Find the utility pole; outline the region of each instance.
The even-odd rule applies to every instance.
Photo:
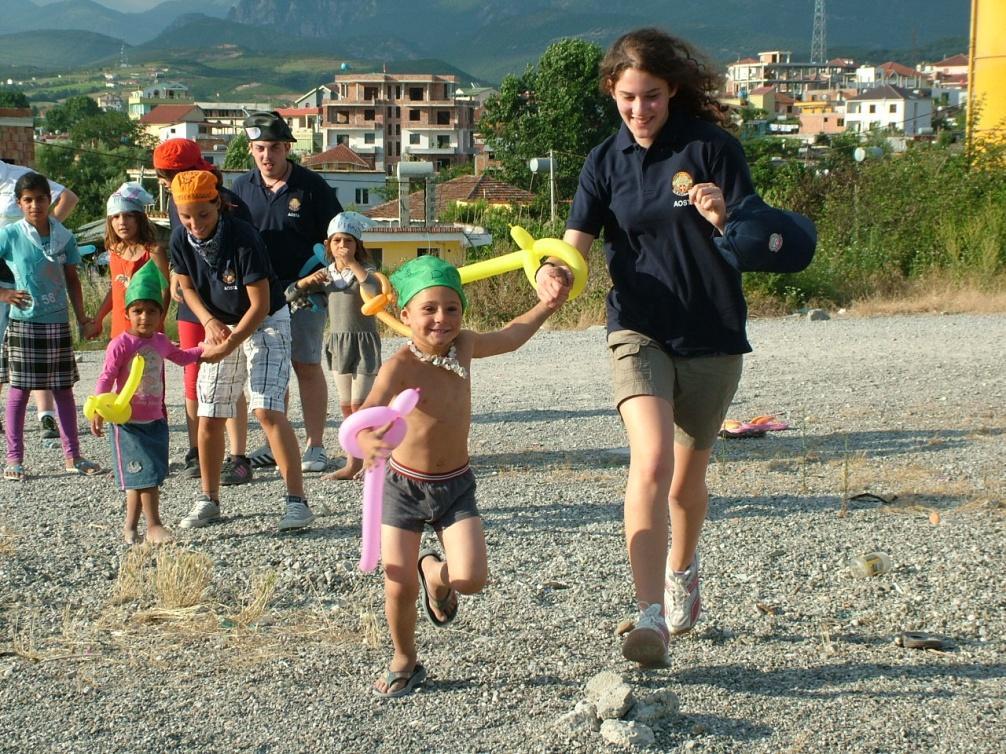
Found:
[[[827,62],[826,31],[825,0],[815,0],[814,9],[813,26],[811,47],[810,62],[822,65]]]

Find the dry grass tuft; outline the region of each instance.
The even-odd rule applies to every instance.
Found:
[[[967,283],[935,279],[926,279],[910,284],[903,294],[894,297],[890,296],[870,297],[855,301],[848,311],[852,316],[878,316],[926,313],[972,313],[983,314],[1000,313],[1006,311],[1006,290],[999,288],[986,289]]]
[[[170,546],[160,548],[157,552],[154,586],[155,595],[159,606],[168,609],[184,609],[196,607],[202,604],[211,580],[213,567],[212,560],[205,554]]]
[[[16,552],[16,549],[15,545],[16,535],[7,528],[5,527],[0,527],[0,556],[12,557]]]
[[[114,606],[141,599],[146,595],[149,576],[147,572],[152,563],[153,549],[152,545],[145,543],[139,546],[132,547],[125,553],[120,566],[111,602]]]
[[[240,612],[231,619],[238,625],[245,628],[253,625],[261,619],[266,612],[269,604],[274,596],[277,580],[277,574],[273,570],[255,577],[252,581],[250,594]]]

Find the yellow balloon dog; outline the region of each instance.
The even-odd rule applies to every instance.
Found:
[[[144,369],[144,357],[137,355],[133,359],[128,377],[119,394],[108,392],[97,395],[92,395],[87,398],[83,408],[83,412],[86,418],[91,420],[96,413],[106,420],[114,424],[120,424],[127,423],[131,417],[131,407],[130,402],[140,384]]]

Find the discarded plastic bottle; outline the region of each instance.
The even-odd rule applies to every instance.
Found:
[[[885,553],[881,551],[877,551],[858,556],[854,558],[850,561],[850,569],[854,577],[859,578],[868,578],[888,573],[892,567],[892,562],[889,556]]]

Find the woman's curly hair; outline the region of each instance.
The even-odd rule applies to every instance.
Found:
[[[617,39],[609,49],[599,65],[601,91],[610,95],[624,70],[631,68],[644,71],[667,82],[676,91],[671,101],[671,109],[680,109],[698,118],[721,125],[727,123],[727,109],[712,95],[721,88],[722,77],[713,67],[709,60],[688,42],[672,36],[657,28],[647,27],[628,32]]]

